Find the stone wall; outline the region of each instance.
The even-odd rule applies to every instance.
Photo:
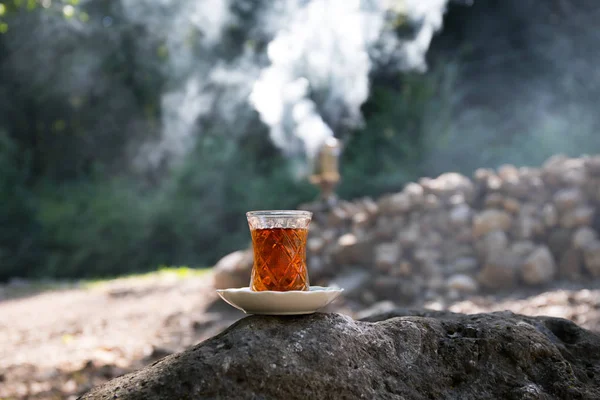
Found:
[[[572,159],[555,155],[540,168],[516,168],[507,164],[495,170],[479,169],[471,179],[456,173],[444,174],[435,179],[423,178],[417,183],[409,183],[401,192],[384,196],[377,200],[366,198],[350,202],[342,201],[328,213],[315,213],[308,240],[308,259],[311,284],[338,284],[347,289],[347,294],[368,303],[385,299],[409,304],[417,297],[427,300],[441,296],[452,299],[479,292],[511,290],[518,286],[541,286],[558,279],[574,281],[600,277],[600,242],[597,231],[596,210],[600,200],[600,156]],[[248,257],[238,256],[237,272],[247,280],[251,263]],[[311,209],[310,203],[299,208]],[[217,271],[225,269],[222,262]]]

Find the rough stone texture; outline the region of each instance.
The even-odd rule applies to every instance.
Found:
[[[367,316],[363,322],[338,314],[318,314],[296,317],[272,317],[252,316],[239,321],[222,333],[183,352],[166,357],[146,368],[116,379],[85,394],[81,399],[191,399],[195,398],[264,399],[594,399],[600,398],[600,335],[588,331],[567,320],[547,317],[526,317],[509,313],[469,315],[438,312],[399,310],[394,309]]]

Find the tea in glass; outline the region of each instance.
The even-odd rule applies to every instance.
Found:
[[[250,289],[256,291],[281,291],[300,290],[305,291],[309,290],[309,282],[306,261],[306,245],[309,225],[313,214],[306,211],[255,211],[246,213],[251,233],[254,255],[254,262],[251,276]]]

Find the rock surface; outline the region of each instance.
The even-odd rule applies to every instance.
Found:
[[[460,292],[464,292],[473,293],[477,291],[478,285],[476,281],[471,277],[467,275],[461,274],[452,275],[448,280],[447,284],[450,289],[456,290]]]
[[[249,285],[251,271],[253,263],[253,253],[251,248],[246,250],[242,250],[231,253],[222,258],[214,267],[214,282],[215,288],[220,289],[244,287]]]
[[[522,269],[523,279],[527,284],[534,285],[546,283],[550,282],[556,273],[556,266],[550,251],[546,246],[540,246],[531,253],[523,265]]]
[[[596,399],[600,398],[600,335],[588,331],[567,320],[547,317],[526,317],[506,312],[472,315],[397,309],[389,309],[357,321],[339,314],[314,314],[309,316],[287,317],[252,316],[239,321],[222,333],[183,352],[166,357],[146,368],[114,380],[85,394],[84,399],[245,398],[286,399],[375,399]]]

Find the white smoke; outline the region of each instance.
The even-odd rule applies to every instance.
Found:
[[[410,23],[417,26],[416,34],[413,39],[400,41],[401,56],[400,60],[402,69],[414,69],[424,72],[427,68],[425,57],[434,35],[438,31],[442,28],[443,22],[443,15],[445,11],[447,0],[403,0],[405,1],[395,2],[395,12],[405,15]]]
[[[265,10],[260,9],[259,26],[251,28],[272,39],[267,48],[268,66],[262,70],[251,54],[239,54],[227,61],[214,48],[220,45],[224,28],[241,22],[232,15],[231,7],[253,7],[253,2],[244,0],[121,0],[129,20],[145,25],[151,33],[164,39],[164,47],[168,55],[165,68],[170,78],[161,102],[162,136],[158,141],[150,142],[143,148],[138,163],[156,165],[169,156],[182,154],[202,132],[198,130],[198,120],[203,117],[228,119],[241,124],[241,107],[248,98],[265,124],[269,126],[272,140],[287,155],[313,157],[320,146],[335,130],[359,126],[362,121],[360,108],[369,96],[369,75],[375,61],[394,65],[398,69],[425,70],[425,55],[434,33],[441,28],[446,0],[273,0]],[[402,40],[394,31],[394,21],[399,15],[415,28],[415,36]]]
[[[198,119],[213,112],[219,89],[216,81],[223,81],[226,73],[221,61],[212,51],[213,47],[219,43],[223,29],[231,20],[229,9],[229,0],[212,0],[192,1],[170,0],[122,0],[125,12],[129,20],[143,25],[156,36],[164,38],[163,51],[167,56],[164,68],[170,78],[169,86],[161,98],[162,136],[156,141],[149,141],[140,151],[136,164],[142,167],[147,164],[155,166],[168,157],[182,154],[193,145],[195,128]],[[199,49],[204,55],[203,59],[198,58]]]
[[[183,154],[191,144],[193,138],[191,134],[197,118],[209,112],[212,105],[212,93],[203,91],[202,88],[202,83],[199,77],[194,75],[189,78],[177,89],[163,95],[161,104],[162,110],[162,123],[164,133],[159,144],[152,146],[153,151],[147,155],[151,164],[156,164],[160,161],[162,156],[168,154]]]
[[[359,107],[368,97],[368,75],[370,63],[367,51],[369,45],[377,38],[384,18],[380,11],[367,8],[363,2],[356,0],[314,0],[307,2],[296,2],[296,7],[289,12],[293,16],[288,26],[278,33],[268,47],[268,54],[271,66],[264,70],[255,85],[250,99],[266,124],[270,126],[272,140],[287,153],[298,153],[303,148],[309,155],[313,155],[324,140],[334,134],[321,117],[320,112],[327,113],[328,119],[338,122],[345,117],[355,122],[360,120]],[[318,110],[316,105],[310,98],[310,91],[326,91],[327,95],[321,106],[323,110]]]
[[[447,0],[319,0],[299,1],[287,1],[287,11],[279,14],[285,22],[268,47],[268,54],[271,65],[263,70],[253,89],[250,100],[264,122],[270,127],[272,140],[287,154],[297,154],[305,152],[310,158],[314,156],[319,147],[333,132],[327,121],[336,128],[342,126],[357,126],[361,121],[360,107],[367,100],[369,93],[369,74],[375,58],[394,62],[399,69],[410,69],[425,70],[425,55],[434,33],[441,28]],[[390,17],[403,15],[416,29],[416,35],[408,40],[400,40],[394,32]],[[315,94],[320,95],[318,105],[313,99]]]

